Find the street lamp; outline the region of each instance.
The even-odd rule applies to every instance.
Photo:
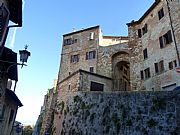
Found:
[[[29,46],[26,45],[24,50],[20,50],[19,52],[20,56],[20,60],[22,63],[18,63],[11,60],[3,60],[3,58],[1,59],[0,60],[1,63],[5,63],[6,65],[6,62],[9,66],[5,69],[7,70],[3,71],[0,70],[1,74],[2,72],[7,73],[8,73],[11,67],[19,65],[21,65],[21,69],[23,66],[28,66],[25,64],[24,63],[27,62],[28,57],[30,56],[30,52],[28,50],[27,52],[27,47]]]
[[[20,61],[22,62],[21,66],[22,65],[21,69],[23,66],[24,64],[25,66],[24,62],[27,62],[28,57],[30,56],[30,52],[28,51],[27,50],[28,46],[26,44],[25,49],[26,50],[21,50],[19,51],[20,57]]]

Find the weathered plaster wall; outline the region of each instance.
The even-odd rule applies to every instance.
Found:
[[[97,92],[79,92],[75,94],[70,96],[65,100],[61,100],[61,104],[59,105],[60,111],[59,119],[61,119],[61,124],[55,129],[61,129],[59,132],[55,131],[54,135],[67,135],[65,134],[74,135],[78,134],[82,135],[86,134],[91,135],[96,135],[94,134],[103,135],[110,135],[114,134],[119,135],[125,134],[132,135],[171,135],[180,134],[180,129],[179,131],[180,123],[180,107],[180,93],[178,89],[174,91],[160,91],[152,92],[154,91],[122,92],[111,93]]]
[[[120,37],[115,37],[111,36],[113,37],[107,36],[103,36],[102,39],[103,40],[101,40],[99,45],[102,46],[107,46],[119,44],[128,42],[128,40],[127,39],[123,39]]]

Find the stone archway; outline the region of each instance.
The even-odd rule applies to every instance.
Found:
[[[119,52],[115,54],[112,57],[112,71],[113,75],[112,73],[113,81],[113,90],[116,91],[126,91],[130,90],[130,71],[129,54],[126,52]]]

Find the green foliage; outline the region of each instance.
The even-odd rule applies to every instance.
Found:
[[[40,132],[42,125],[42,121],[43,119],[41,115],[39,118],[39,121],[37,125],[37,130]]]
[[[126,122],[126,126],[132,126],[132,120],[130,119],[129,118]]]
[[[55,127],[53,127],[54,119],[54,112],[52,112],[51,117],[51,121],[48,129],[48,133],[53,134],[55,130]]]
[[[110,113],[110,109],[109,106],[107,106],[104,108],[103,115],[104,116]]]
[[[69,111],[69,107],[67,105],[67,114]]]
[[[90,120],[92,124],[96,116],[96,113],[92,113],[90,116]]]
[[[64,111],[64,115],[66,116],[67,115],[67,111],[65,109]]]
[[[65,104],[63,100],[62,102],[58,104],[58,107],[60,110],[61,115],[64,109]]]
[[[104,102],[104,99],[102,97],[100,100],[100,103]]]
[[[30,125],[26,126],[25,126],[23,130],[23,135],[32,135],[33,129]]]
[[[151,109],[155,111],[159,110],[160,109],[165,109],[166,105],[166,100],[163,98],[154,98],[152,99],[153,105]]]
[[[157,122],[153,119],[151,119],[147,121],[148,128],[149,127],[151,128],[154,127],[159,123]]]
[[[87,108],[85,103],[83,101],[81,104],[81,109],[86,109]]]
[[[90,114],[89,110],[86,110],[85,113],[85,119],[87,119],[87,118]]]
[[[110,127],[111,126],[106,126],[105,132],[106,134],[109,133]]]
[[[116,113],[113,113],[112,117],[112,121],[116,124],[118,123],[119,119],[120,118],[118,118]]]
[[[142,129],[141,129],[143,133],[143,135],[148,135],[148,132],[146,128],[142,127]]]
[[[91,109],[93,105],[94,104],[88,105],[86,105],[85,102],[81,101],[80,107],[82,110],[87,109]]]
[[[127,117],[127,112],[125,108],[124,109],[123,107],[121,116],[123,120]]]
[[[171,135],[178,135],[178,128],[175,128],[171,133]]]
[[[74,108],[73,113],[73,115],[76,115],[78,113],[78,109],[76,108]]]
[[[77,94],[75,97],[74,95],[74,102],[81,102],[82,101],[81,96],[80,98]]]
[[[106,117],[103,117],[102,121],[102,125],[105,126],[106,124],[106,120],[107,122]]]

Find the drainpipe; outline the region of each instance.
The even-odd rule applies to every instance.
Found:
[[[168,0],[166,0],[168,11],[170,22],[170,24],[171,28],[174,41],[176,51],[178,60],[178,64],[180,68],[180,58],[178,49],[175,35],[174,28],[172,22],[172,20],[170,10],[169,4]]]

